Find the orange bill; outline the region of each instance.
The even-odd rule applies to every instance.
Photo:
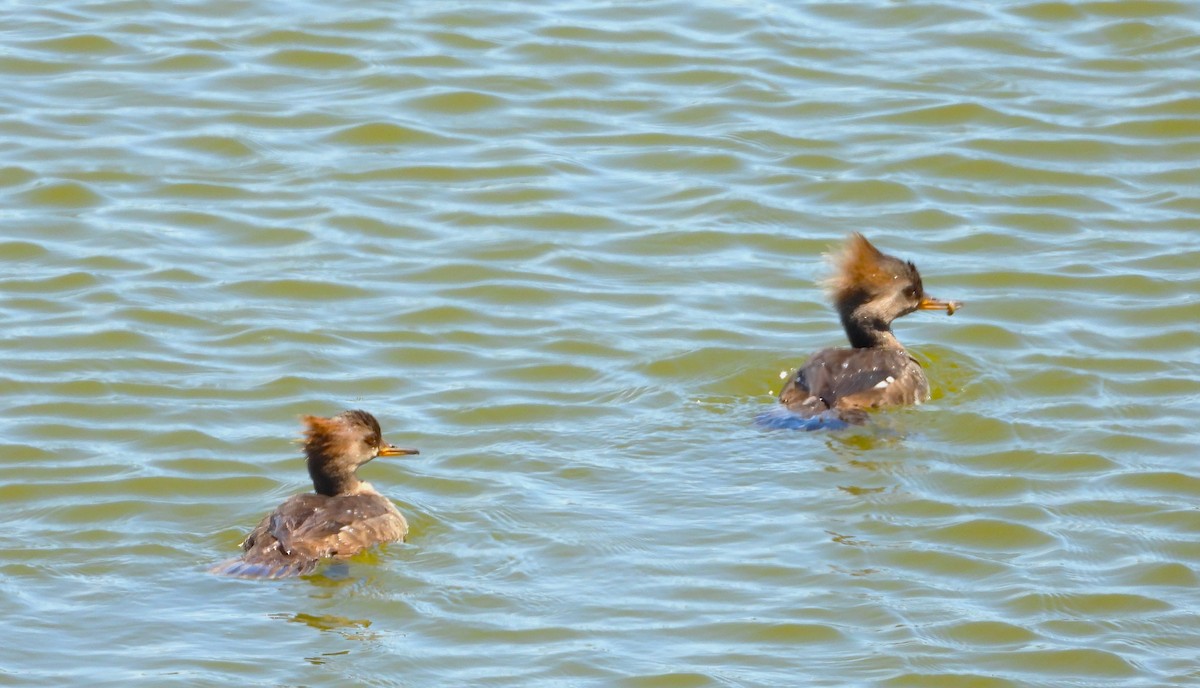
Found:
[[[964,305],[959,301],[946,301],[927,296],[923,296],[918,306],[918,310],[945,310],[948,315],[952,315]]]
[[[389,456],[412,455],[416,455],[420,453],[417,449],[411,448],[403,448],[386,443],[379,449],[378,456]]]

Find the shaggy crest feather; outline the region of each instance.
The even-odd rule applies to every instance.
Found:
[[[854,295],[872,294],[892,285],[898,280],[905,279],[911,281],[919,292],[922,287],[919,274],[914,264],[882,253],[860,233],[854,232],[847,239],[839,250],[825,254],[825,258],[833,266],[833,273],[820,283],[836,304]]]

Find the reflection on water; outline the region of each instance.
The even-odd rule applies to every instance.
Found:
[[[301,623],[320,631],[336,631],[345,638],[356,640],[369,640],[374,638],[371,634],[362,632],[371,626],[371,621],[364,619],[358,620],[330,615],[322,615],[318,616],[302,613],[289,615],[283,614],[271,614],[271,618],[297,623]],[[330,653],[330,656],[336,655],[347,654],[347,652]]]

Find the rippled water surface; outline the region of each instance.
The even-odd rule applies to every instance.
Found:
[[[1200,4],[1181,1],[1082,2],[172,3],[71,0],[0,7],[0,493],[5,513],[0,538],[0,683],[5,685],[490,686],[1200,686],[1200,333]],[[819,288],[823,253],[855,229],[922,268],[928,292],[967,303],[952,319],[924,312],[899,321],[896,332],[928,370],[934,399],[919,408],[875,414],[867,427],[841,432],[770,431],[754,426],[788,369],[844,337]],[[411,539],[306,579],[261,584],[207,574],[275,503],[309,487],[296,444],[299,415],[356,407],[375,412],[391,441],[421,448],[421,456],[373,463],[363,473],[410,517]]]

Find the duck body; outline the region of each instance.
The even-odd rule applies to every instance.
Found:
[[[779,401],[790,414],[802,419],[831,420],[833,426],[864,422],[866,409],[890,406],[919,404],[929,400],[929,383],[921,366],[897,340],[891,329],[893,320],[918,310],[944,310],[951,315],[961,306],[960,302],[939,300],[925,294],[920,275],[914,264],[882,253],[860,234],[854,233],[848,239],[841,254],[834,257],[835,274],[826,284],[851,346],[843,348],[827,348],[816,353],[786,379],[779,395]],[[824,426],[818,422],[799,425],[807,430]]]
[[[262,519],[242,543],[242,556],[213,566],[213,573],[246,578],[280,578],[311,574],[323,560],[350,558],[375,545],[404,540],[409,530],[404,517],[390,500],[355,475],[357,468],[376,457],[415,454],[416,450],[395,447],[383,441],[377,420],[366,411],[349,411],[332,418],[304,417],[308,427],[305,451],[315,492],[291,496]]]
[[[814,416],[830,410],[844,410],[849,411],[895,405],[916,405],[929,399],[929,384],[919,363],[903,350],[881,349],[828,348],[815,354],[786,380],[779,395],[780,402],[790,410],[799,414]]]
[[[322,560],[350,558],[375,545],[404,540],[408,532],[408,524],[403,516],[388,498],[374,492],[349,495],[329,496],[312,493],[293,495],[261,520],[242,543],[243,556],[224,564],[220,573],[234,576],[260,578],[278,578],[307,575],[313,572]]]

